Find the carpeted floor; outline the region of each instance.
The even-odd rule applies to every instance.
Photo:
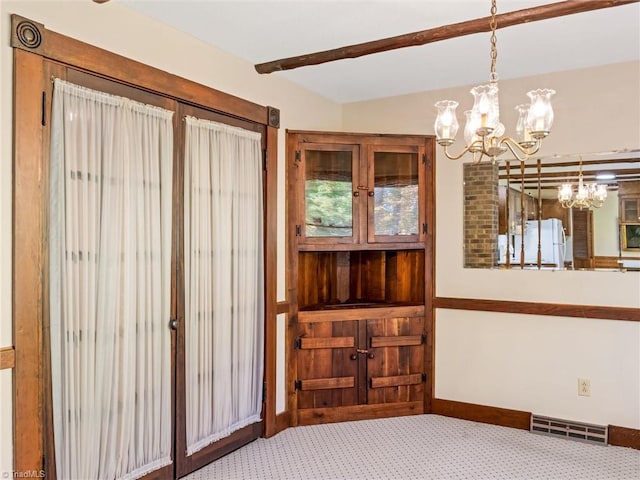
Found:
[[[269,439],[259,439],[186,477],[187,480],[278,479],[328,480],[333,479],[517,479],[640,480],[640,451],[627,448],[593,445],[535,434],[525,431],[433,415],[420,415],[385,419],[291,428]]]

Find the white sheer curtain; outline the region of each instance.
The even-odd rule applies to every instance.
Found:
[[[136,478],[171,463],[171,352],[168,322],[170,316],[171,274],[172,169],[173,145],[172,112],[55,80],[52,122],[50,210],[50,312],[52,381],[56,466],[59,479],[99,479]]]
[[[191,454],[243,427],[260,420],[262,397],[264,327],[262,165],[260,134],[214,122],[187,117],[185,153],[185,231],[184,236],[185,286],[187,455]]]

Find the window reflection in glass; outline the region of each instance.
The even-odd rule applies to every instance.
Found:
[[[374,152],[374,223],[375,235],[418,235],[418,155],[414,153]]]
[[[351,152],[306,150],[305,182],[305,213],[306,237],[348,237],[353,235],[352,186],[353,177]]]

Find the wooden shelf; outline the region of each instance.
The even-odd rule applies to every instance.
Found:
[[[359,250],[355,251],[300,252],[298,258],[298,310],[307,310],[314,306],[323,305],[323,309],[332,308],[363,308],[355,306],[345,307],[346,304],[390,305],[407,303],[424,305],[424,293],[424,250]],[[332,307],[339,305],[343,307]]]

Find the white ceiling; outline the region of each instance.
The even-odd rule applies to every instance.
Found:
[[[365,42],[487,16],[490,9],[490,0],[165,0],[113,0],[191,35],[254,64]],[[440,42],[270,74],[285,77],[337,102],[345,103],[450,87],[487,82],[489,75],[489,32]],[[640,59],[640,3],[626,5],[505,28],[497,31],[498,45],[497,71],[500,80]],[[498,14],[549,3],[555,1],[498,0]]]

